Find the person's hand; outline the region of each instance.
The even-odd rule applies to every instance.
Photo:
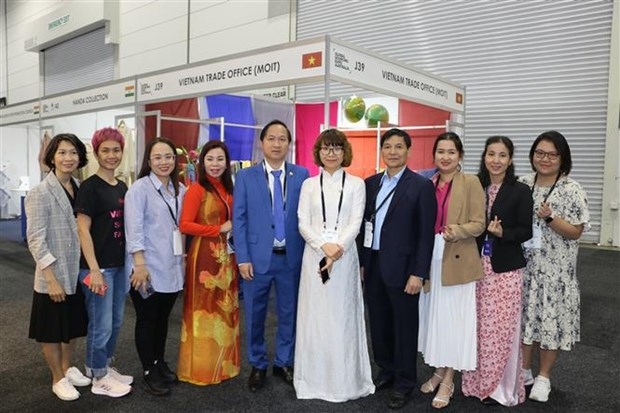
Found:
[[[503,228],[501,224],[501,219],[500,221],[496,215],[493,220],[489,222],[487,229],[488,232],[492,234],[498,238],[502,238],[503,234]]]
[[[253,271],[253,267],[251,263],[240,263],[242,264],[238,264],[239,272],[242,278],[247,281],[251,281],[252,280],[254,275]]]
[[[536,212],[537,216],[542,219],[545,219],[549,217],[553,214],[553,212],[550,206],[547,202],[543,202],[540,206]]]
[[[423,285],[423,279],[419,277],[414,275],[410,275],[408,279],[405,287],[404,292],[408,294],[413,295],[420,293],[421,290]]]
[[[102,293],[105,286],[104,278],[101,270],[98,269],[94,270],[90,270],[90,284],[89,288],[92,293],[98,294]]]
[[[232,222],[229,220],[220,226],[220,233],[227,233],[231,231],[232,229]]]
[[[456,240],[456,232],[451,225],[448,225],[444,227],[443,233],[443,237],[446,242],[455,242]]]
[[[332,259],[334,261],[339,260],[337,259],[341,258],[344,253],[344,248],[338,244],[334,243],[326,243],[321,246],[321,248],[327,257]]]
[[[134,266],[133,272],[130,279],[131,286],[136,290],[146,291],[149,281],[149,274],[146,265],[142,264]]]
[[[326,264],[324,267],[320,267],[318,271],[317,271],[320,277],[321,275],[321,271],[326,270],[329,272],[331,272],[332,267],[334,263],[334,260],[328,257],[326,257]]]
[[[57,303],[64,302],[66,298],[66,294],[64,289],[60,283],[59,283],[55,277],[54,277],[48,281],[48,285],[47,287],[49,296],[52,301]]]

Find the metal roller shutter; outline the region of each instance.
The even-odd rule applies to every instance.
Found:
[[[467,87],[465,148],[467,155],[464,163],[465,171],[476,172],[485,139],[494,134],[508,135],[516,144],[515,162],[519,175],[531,171],[527,155],[534,138],[544,130],[555,129],[563,133],[569,141],[573,156],[573,169],[571,176],[583,185],[588,194],[592,228],[581,241],[595,243],[599,241],[602,201],[610,38],[613,2],[537,1],[472,1],[460,2],[430,1],[380,1],[334,2],[310,0],[299,0],[297,30],[297,39],[329,34],[460,83]],[[297,88],[297,97],[302,100],[322,98],[322,86],[309,85]],[[348,89],[339,86],[333,95],[350,93]]]
[[[46,96],[56,93],[60,93],[109,81],[114,80],[114,44],[105,44],[105,29],[101,28],[84,34],[44,50],[44,92]]]

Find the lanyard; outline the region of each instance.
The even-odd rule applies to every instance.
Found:
[[[560,178],[561,173],[558,173],[554,182],[550,189],[544,197],[542,202],[545,203],[554,189],[555,189],[556,185]],[[536,173],[533,184],[531,188],[532,194],[533,194],[536,182],[538,177],[538,173]]]
[[[326,211],[324,194],[323,189],[323,173],[321,173],[320,178],[321,196],[322,206],[323,228],[326,229]],[[339,216],[343,200],[344,186],[346,174],[343,170],[342,181],[342,185],[340,193],[336,222],[334,229],[335,230],[337,229],[339,220]]]
[[[216,194],[224,204],[226,208],[227,220],[230,220],[230,209],[229,205],[227,201],[228,196],[227,195],[226,199],[221,195],[215,186],[213,186],[213,189]]]
[[[396,188],[397,184],[387,195],[383,200],[378,207],[376,207],[370,217],[370,222],[374,222],[377,212],[383,207],[386,202],[394,192]],[[377,194],[375,198],[374,204],[376,205],[376,200],[383,184],[384,183],[381,183],[378,189]]]
[[[287,188],[286,183],[287,179],[286,174],[286,165],[285,163],[283,168],[284,170],[282,173],[284,177],[283,190],[283,210],[286,211],[286,194]],[[269,184],[269,175],[267,171],[266,165],[264,163],[264,167],[265,177],[267,181],[269,192],[270,190],[270,198],[271,206],[273,209],[273,197],[274,195]],[[275,190],[275,182],[274,183],[274,192]],[[272,175],[275,181],[275,176]]]
[[[448,189],[443,200],[440,210],[441,215],[440,216],[440,220],[441,227],[442,229],[445,225],[445,219],[447,219],[448,218],[444,216],[444,212],[447,200],[448,199],[450,194],[453,181],[451,180],[448,184]],[[438,177],[435,183],[436,190],[438,189],[438,185],[440,178]]]
[[[172,218],[174,224],[176,229],[178,227],[177,220],[175,216],[175,213],[173,213],[172,209],[166,200],[161,191],[161,188],[158,189],[156,188],[157,191],[166,205]],[[175,195],[175,207],[176,215],[178,215],[178,199]],[[155,189],[155,185],[151,180],[151,182]]]

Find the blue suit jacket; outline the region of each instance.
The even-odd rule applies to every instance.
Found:
[[[274,239],[274,223],[272,210],[271,197],[263,163],[240,170],[236,177],[234,190],[233,213],[233,231],[236,259],[237,263],[252,263],[254,272],[267,273],[270,265]],[[299,232],[297,212],[302,183],[310,175],[306,169],[286,162],[286,189],[285,230],[287,257],[289,268],[300,268],[304,245],[304,241]]]
[[[379,255],[380,267],[385,284],[392,287],[404,287],[410,275],[415,275],[428,280],[434,244],[434,229],[437,207],[434,188],[431,181],[406,168],[397,185],[388,209],[381,231],[381,238]],[[366,179],[366,205],[364,217],[365,221],[369,220],[375,208],[375,203],[383,173],[379,173]],[[371,249],[363,248],[362,265],[368,269]]]

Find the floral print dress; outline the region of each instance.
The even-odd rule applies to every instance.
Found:
[[[535,174],[530,174],[519,179],[533,189],[534,211],[533,225],[538,225],[542,234],[541,248],[525,248],[524,254],[527,261],[527,267],[524,275],[523,316],[522,325],[523,333],[522,342],[527,345],[538,342],[543,350],[570,350],[574,344],[580,340],[580,294],[576,270],[579,241],[567,239],[553,230],[542,220],[536,216],[535,211],[547,195],[551,188],[534,186]],[[589,227],[589,216],[586,193],[578,182],[564,175],[559,180],[547,200],[556,216],[574,225],[584,225],[584,233]]]

